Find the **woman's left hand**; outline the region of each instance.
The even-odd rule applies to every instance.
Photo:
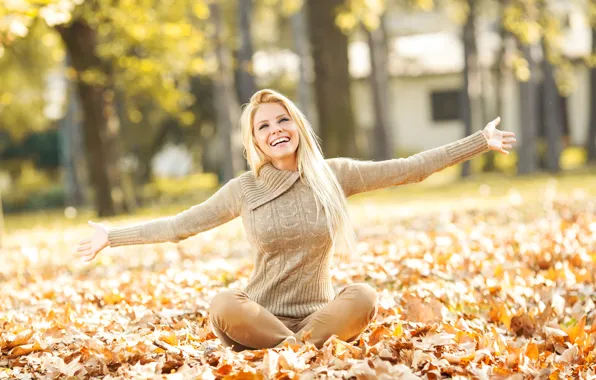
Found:
[[[511,149],[513,144],[516,142],[515,135],[513,132],[502,131],[496,128],[499,124],[501,119],[500,120],[500,116],[486,125],[482,132],[483,132],[488,141],[488,145],[490,149],[507,155],[510,153],[505,149]]]

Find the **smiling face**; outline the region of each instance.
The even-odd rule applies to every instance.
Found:
[[[269,157],[273,165],[280,170],[297,170],[297,165],[296,154],[299,142],[299,134],[297,126],[283,105],[276,103],[266,103],[260,105],[255,113],[253,121],[253,134],[258,146],[265,155]]]

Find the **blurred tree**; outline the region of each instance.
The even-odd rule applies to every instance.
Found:
[[[343,0],[307,0],[307,7],[308,20],[311,33],[310,38],[314,62],[315,80],[315,93],[318,115],[319,133],[322,139],[322,145],[326,156],[330,158],[339,156],[354,157],[359,157],[355,136],[356,129],[351,100],[350,77],[348,63],[348,37],[336,26],[336,16],[344,2]]]
[[[510,0],[497,0],[498,12],[498,25],[500,41],[500,46],[496,60],[495,91],[495,108],[496,114],[503,117],[504,113],[504,99],[505,101],[504,86],[511,78],[510,64],[512,53],[512,48],[515,43],[514,39],[510,32],[505,28],[504,23],[505,12]],[[487,172],[496,170],[495,161],[497,153],[492,151],[485,155],[486,159],[483,167],[483,171]]]
[[[520,109],[520,123],[521,127],[520,136],[521,140],[518,152],[518,174],[527,174],[535,172],[538,166],[537,161],[537,143],[538,127],[537,123],[538,107],[538,90],[537,82],[536,47],[535,45],[525,44],[522,42],[521,47],[527,67],[527,77],[521,79],[519,83]]]
[[[540,8],[541,23],[544,31],[542,40],[543,58],[542,60],[543,90],[541,98],[543,114],[543,119],[546,134],[547,146],[545,157],[546,169],[551,172],[560,172],[560,166],[559,162],[562,149],[563,123],[561,111],[563,105],[556,85],[554,68],[552,62],[556,62],[558,50],[553,49],[556,43],[548,40],[559,38],[558,34],[559,28],[557,19],[549,12],[547,0],[541,0],[539,4]]]
[[[83,137],[79,117],[81,111],[77,91],[74,85],[70,84],[67,88],[67,108],[64,116],[60,122],[60,142],[61,164],[65,169],[65,191],[66,205],[77,207],[84,205],[85,201],[85,193],[83,187],[81,164],[85,161],[82,146]]]
[[[373,158],[378,161],[385,160],[392,158],[393,154],[392,144],[393,138],[390,134],[389,115],[389,76],[387,64],[388,56],[388,50],[384,16],[380,15],[378,25],[364,25],[366,31],[368,42],[371,67],[370,79],[375,116],[375,123],[373,129],[373,148],[374,146]]]
[[[0,82],[0,130],[5,131],[10,134],[13,139],[20,140],[32,131],[41,131],[51,126],[51,121],[46,110],[48,79],[53,70],[57,70],[59,62],[63,57],[60,47],[60,39],[42,22],[36,22],[31,25],[30,33],[22,38],[16,39],[9,45],[2,44],[2,34],[0,34],[0,70],[2,78]]]
[[[81,99],[94,97],[97,102],[83,104],[85,123],[103,128],[88,137],[96,143],[106,144],[110,136],[103,136],[112,132],[114,145],[102,148],[104,157],[98,157],[91,151],[87,150],[88,161],[106,166],[117,161],[117,142],[118,118],[112,103],[115,89],[122,89],[129,121],[134,124],[147,123],[140,108],[148,104],[147,99],[151,98],[159,118],[164,119],[166,114],[172,115],[183,125],[193,125],[194,114],[185,111],[193,100],[188,90],[188,79],[190,75],[208,73],[211,67],[199,53],[206,50],[205,23],[210,13],[205,1],[177,1],[174,6],[154,0],[139,2],[114,2],[106,0],[88,0],[77,6],[81,1],[51,0],[40,2],[31,0],[5,3],[0,4],[0,18],[10,18],[10,22],[0,22],[0,47],[4,52],[19,38],[25,37],[36,20],[42,20],[60,32],[70,53],[85,53],[85,57],[71,57],[75,70],[70,72],[71,78],[78,80]],[[112,214],[110,187],[103,172],[108,172],[108,167],[100,170],[91,170],[96,194],[106,199],[98,201],[97,209],[101,215]],[[77,46],[85,37],[94,44],[90,46]],[[110,169],[114,180],[119,179],[115,163]],[[74,29],[83,32],[81,36],[74,35]]]
[[[563,55],[561,47],[561,25],[552,9],[549,2],[545,0],[513,0],[506,6],[504,25],[516,38],[523,54],[514,61],[514,69],[520,84],[520,94],[521,142],[519,151],[518,173],[523,174],[531,173],[538,168],[537,141],[540,119],[544,120],[547,139],[547,157],[549,170],[557,170],[562,143],[561,138],[564,129],[561,99],[557,93],[567,96],[573,89],[573,70],[568,58]],[[542,66],[544,93],[538,93],[538,66]],[[543,50],[542,63],[538,64],[539,50]],[[543,107],[537,107],[539,101],[542,102]],[[539,114],[541,108],[544,115]],[[543,95],[542,100],[539,95]]]
[[[299,107],[309,120],[313,120],[316,116],[316,110],[313,109],[313,93],[310,79],[309,78],[309,69],[312,65],[312,58],[310,52],[310,48],[308,32],[308,23],[306,17],[306,11],[301,0],[295,4],[298,9],[292,9],[291,21],[293,44],[293,50],[299,58],[299,74],[297,88],[297,102]],[[313,126],[317,132],[319,126],[316,122]]]
[[[476,0],[466,0],[467,16],[462,32],[464,52],[464,63],[462,97],[462,120],[464,124],[464,136],[472,135],[473,128],[472,105],[479,105],[480,93],[480,67],[476,38],[476,29],[477,7]],[[462,169],[461,176],[466,177],[470,175],[471,169],[469,160],[462,164]]]
[[[116,211],[112,197],[112,187],[109,174],[109,153],[107,149],[107,135],[109,131],[109,117],[112,113],[107,109],[111,107],[112,96],[105,80],[93,82],[81,80],[77,81],[78,92],[82,109],[84,110],[83,131],[85,150],[87,157],[88,170],[91,182],[95,191],[94,198],[96,209],[100,217],[115,215]],[[83,19],[74,21],[67,25],[57,27],[72,60],[72,64],[77,73],[95,73],[99,76],[108,71],[101,59],[97,54],[97,33]]]
[[[514,61],[514,69],[519,82],[520,110],[520,123],[521,127],[520,136],[520,143],[518,151],[518,174],[526,174],[535,172],[538,168],[537,159],[537,141],[538,133],[537,118],[538,114],[537,57],[537,44],[542,36],[538,18],[539,10],[535,1],[527,0],[511,0],[505,10],[504,26],[515,36],[521,55]]]
[[[217,168],[210,158],[209,153],[209,147],[214,145],[213,140],[215,136],[216,113],[215,106],[213,77],[209,76],[194,76],[191,80],[191,92],[195,98],[200,100],[192,104],[189,111],[197,116],[193,128],[185,129],[185,141],[192,142],[189,146],[189,149],[198,151],[199,165],[203,171],[212,172],[216,172]]]
[[[251,26],[253,4],[253,0],[239,0],[237,3],[237,28],[240,47],[236,51],[236,61],[235,70],[237,94],[240,104],[244,104],[249,102],[250,98],[256,91],[256,86],[253,71],[253,46]]]
[[[211,3],[209,7],[212,15],[212,19],[215,27],[214,33],[215,49],[218,64],[214,82],[215,109],[216,111],[217,131],[220,152],[225,152],[219,156],[220,160],[218,175],[221,183],[225,183],[233,178],[242,165],[235,154],[238,148],[236,141],[233,138],[235,134],[234,127],[239,119],[239,106],[235,95],[232,70],[232,59],[230,51],[224,42],[226,32],[221,9],[219,3]]]
[[[388,4],[383,0],[347,0],[340,8],[336,21],[341,30],[346,34],[352,34],[363,29],[369,48],[370,73],[369,80],[375,120],[370,138],[372,153],[372,157],[376,160],[385,160],[392,157],[393,149],[393,140],[389,123],[389,108],[390,101],[388,63],[388,44],[385,23],[385,15]],[[391,4],[395,6],[399,4]]]
[[[596,106],[593,105],[596,104],[596,2],[592,0],[590,3],[590,16],[592,28],[592,54],[589,60],[590,74],[590,104],[592,105],[590,108],[590,123],[588,129],[588,135],[586,144],[586,148],[588,155],[588,160],[591,162],[596,162]]]

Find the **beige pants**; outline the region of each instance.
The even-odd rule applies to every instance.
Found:
[[[347,286],[331,302],[321,309],[304,318],[277,317],[255,302],[250,300],[245,292],[238,290],[226,290],[216,295],[210,303],[210,320],[214,332],[225,346],[229,346],[236,351],[251,349],[273,348],[279,344],[287,337],[293,336],[300,342],[303,332],[310,331],[311,335],[308,341],[320,348],[329,337],[336,335],[341,339],[348,342],[357,338],[376,314],[377,292],[367,284],[358,283]]]

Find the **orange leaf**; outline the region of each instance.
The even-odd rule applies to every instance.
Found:
[[[177,346],[178,344],[178,340],[175,334],[172,334],[168,335],[164,335],[160,337],[160,340],[169,344],[173,346]]]
[[[563,327],[563,329],[569,336],[569,341],[573,344],[575,343],[578,338],[584,335],[585,335],[585,330],[586,316],[584,315],[580,321],[576,324],[575,325],[568,328]]]
[[[537,343],[531,342],[527,345],[525,355],[534,360],[538,360],[539,356],[539,352]]]
[[[218,368],[215,372],[216,375],[220,376],[224,376],[229,375],[233,368],[232,365],[226,363]]]
[[[44,349],[38,341],[33,342],[35,343],[20,346],[13,348],[6,357],[9,358],[13,358],[28,354],[32,352],[39,351]]]
[[[383,339],[385,337],[392,335],[391,331],[382,325],[380,325],[370,334],[368,345],[373,346]]]
[[[510,327],[511,321],[511,316],[508,310],[504,304],[498,304],[492,303],[491,308],[489,312],[489,319],[491,322],[498,323],[500,322],[508,328]]]
[[[33,330],[24,330],[19,333],[15,338],[15,339],[11,341],[7,341],[7,342],[4,348],[6,349],[10,349],[17,346],[23,345],[28,342],[31,337],[32,337],[34,333]]]

